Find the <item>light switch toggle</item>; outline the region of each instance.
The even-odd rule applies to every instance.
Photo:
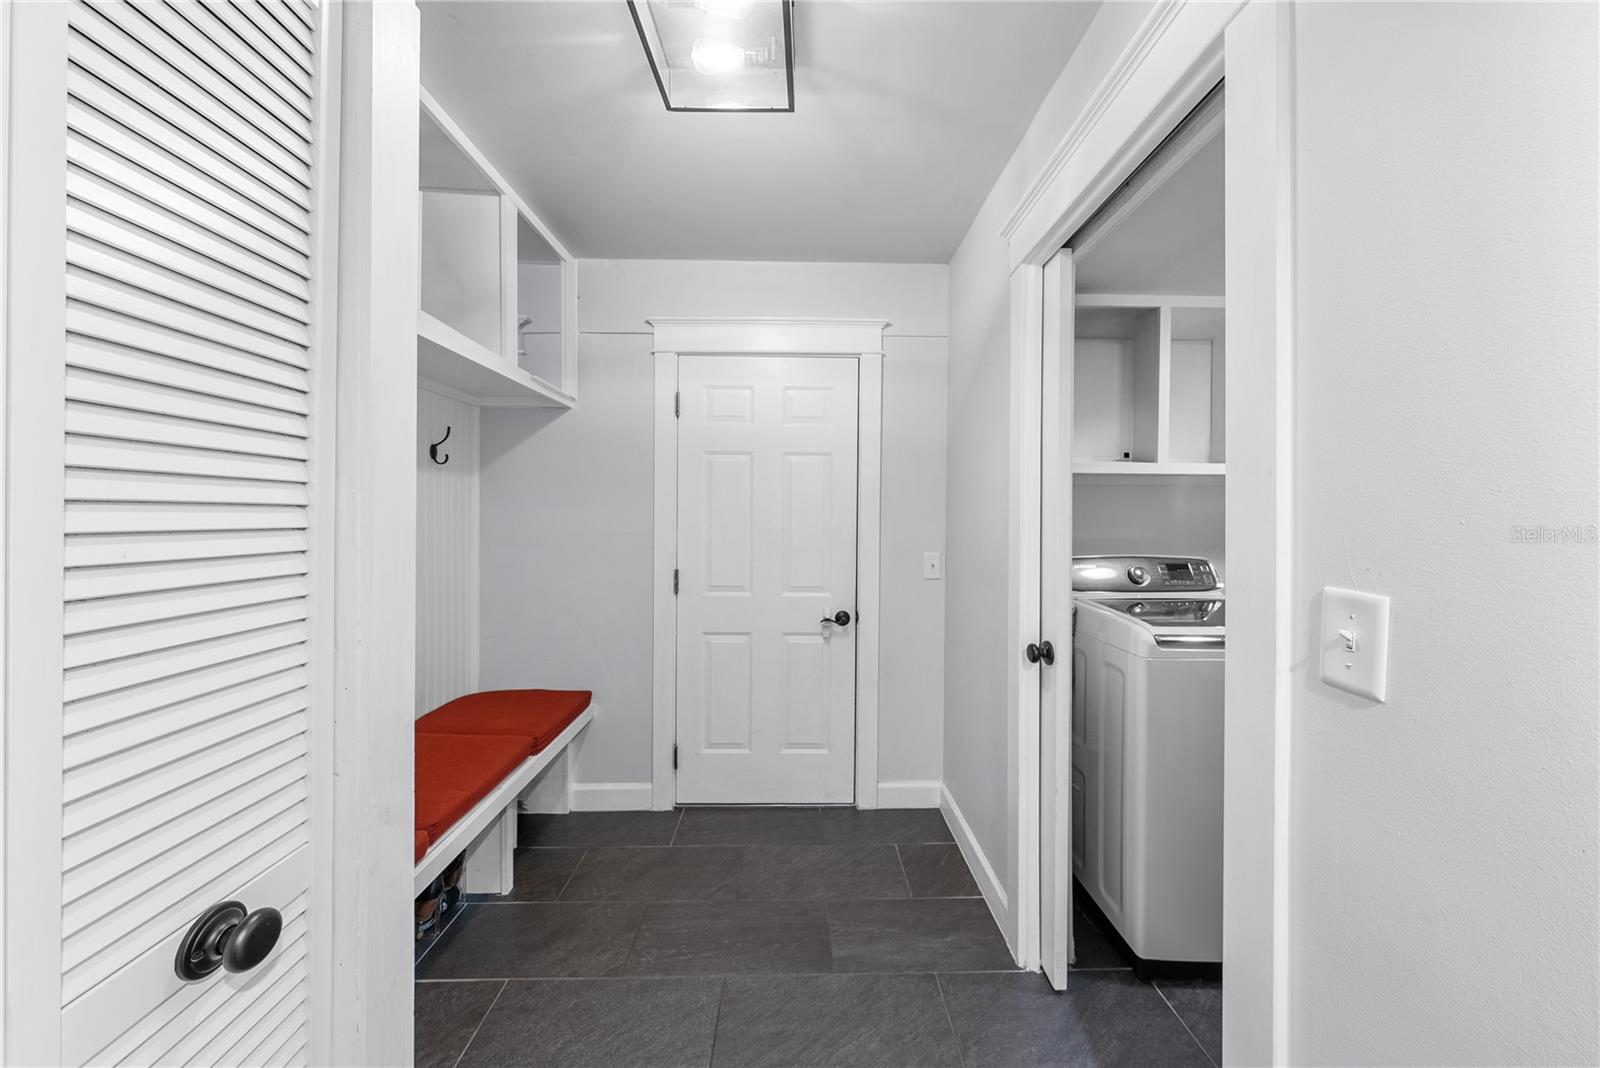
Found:
[[[1390,602],[1386,596],[1328,586],[1323,592],[1320,662],[1322,682],[1380,703],[1386,701],[1387,654]]]

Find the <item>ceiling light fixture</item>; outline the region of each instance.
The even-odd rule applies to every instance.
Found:
[[[627,0],[664,104],[669,111],[794,111],[792,0]]]

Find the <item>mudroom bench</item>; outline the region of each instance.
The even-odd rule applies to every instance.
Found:
[[[415,726],[415,772],[414,893],[421,894],[459,855],[466,854],[460,887],[467,893],[505,894],[512,890],[513,851],[516,844],[518,803],[594,718],[590,691],[503,690],[476,693],[457,698],[417,719]]]

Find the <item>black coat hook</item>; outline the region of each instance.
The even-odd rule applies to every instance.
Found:
[[[447,454],[441,458],[438,451],[440,446],[449,438],[451,431],[451,427],[447,425],[444,436],[436,442],[430,444],[428,450],[430,458],[436,465],[443,465],[449,462],[449,455]]]

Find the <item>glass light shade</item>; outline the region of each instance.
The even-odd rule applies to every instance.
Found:
[[[793,111],[792,0],[628,0],[631,11],[664,104],[671,111]]]

